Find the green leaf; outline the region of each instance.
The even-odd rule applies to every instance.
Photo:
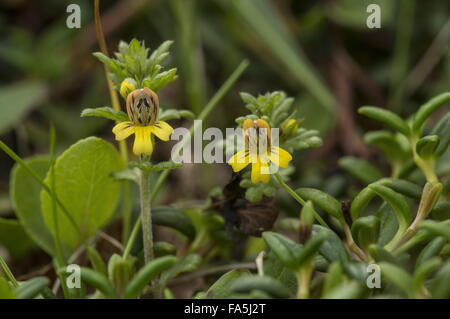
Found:
[[[54,169],[55,181],[55,192],[78,226],[78,230],[74,229],[68,218],[63,214],[59,206],[56,211],[60,232],[61,240],[68,244],[71,248],[75,248],[96,233],[100,227],[104,226],[114,214],[119,195],[119,184],[111,179],[111,174],[121,168],[121,159],[113,145],[101,139],[94,137],[89,137],[74,144],[61,155],[56,161]],[[41,204],[43,216],[48,227],[54,232],[55,221],[52,210],[52,200],[47,192],[41,191]],[[48,174],[44,182],[52,186],[51,175]]]
[[[430,275],[432,273],[438,269],[441,265],[442,262],[440,258],[436,257],[434,257],[422,263],[421,265],[417,266],[417,267],[414,273],[413,282],[414,287],[419,294],[421,290],[424,286],[425,281]]]
[[[385,124],[391,128],[405,135],[405,136],[409,136],[410,132],[409,128],[406,122],[400,117],[396,114],[391,111],[386,110],[378,107],[368,106],[364,106],[358,109],[358,113],[366,116],[376,120]]]
[[[183,234],[190,239],[194,239],[196,235],[196,231],[194,226],[190,218],[182,211],[173,207],[158,207],[153,209],[152,213],[153,215],[153,223],[157,225],[169,227],[174,229],[178,231]]]
[[[192,119],[194,118],[194,114],[190,111],[186,110],[166,109],[161,111],[159,116],[158,119],[164,121],[166,121],[174,119],[182,119],[180,118]]]
[[[40,194],[42,190],[41,186],[27,171],[22,165],[15,164],[11,174],[10,185],[10,195],[14,210],[25,230],[37,245],[38,245],[48,253],[53,255],[53,240],[50,232],[45,224],[44,219],[41,213],[41,209]],[[36,156],[25,160],[28,165],[43,179],[45,177],[50,166],[50,159],[46,156]]]
[[[175,264],[161,274],[159,283],[163,288],[168,284],[170,280],[182,273],[189,272],[196,270],[200,266],[202,259],[200,255],[196,254],[191,254],[179,259]]]
[[[402,236],[404,232],[409,225],[411,221],[411,214],[409,206],[404,197],[391,189],[385,186],[378,184],[372,184],[368,186],[379,196],[389,204],[393,209],[397,218],[399,228],[393,240],[395,244],[395,240]]]
[[[176,255],[177,250],[176,246],[166,242],[156,242],[154,245],[155,255],[156,257],[160,257],[168,255]]]
[[[420,222],[418,227],[419,229],[423,229],[435,236],[440,236],[444,237],[447,241],[450,241],[450,220],[449,220],[442,222],[438,222],[430,220],[425,220],[421,222]]]
[[[364,249],[377,240],[379,233],[379,221],[378,217],[372,215],[358,218],[352,225],[351,229],[352,235],[358,245],[359,246]]]
[[[376,244],[383,246],[390,242],[395,235],[398,230],[398,222],[391,206],[384,202],[381,207],[376,214],[380,221],[380,232],[379,237]]]
[[[381,269],[382,275],[390,282],[402,291],[406,295],[412,297],[413,287],[413,280],[412,276],[403,269],[390,263],[382,262],[379,265]]]
[[[321,298],[328,299],[358,299],[362,297],[363,290],[360,283],[359,283],[355,281],[350,281],[352,282],[345,282],[340,284],[329,291]]]
[[[148,283],[159,274],[173,265],[177,262],[177,258],[172,256],[166,256],[155,259],[151,262],[147,264],[137,272],[137,273],[132,279],[126,288],[125,293],[125,298],[135,298],[139,296],[139,295]]]
[[[379,245],[373,244],[369,246],[369,250],[370,254],[374,259],[377,262],[382,262],[382,261],[390,263],[396,265],[400,266],[400,264],[396,257]]]
[[[271,249],[264,257],[263,263],[263,267],[264,275],[268,276],[280,281],[283,285],[287,287],[293,296],[297,291],[297,278],[295,272],[286,267]],[[320,255],[316,255],[317,258]]]
[[[81,273],[80,272],[81,280],[86,283],[100,291],[106,298],[115,298],[116,293],[113,286],[110,282],[107,277],[97,272],[85,267],[80,267]]]
[[[326,259],[330,262],[336,261],[341,262],[349,260],[349,257],[341,239],[336,235],[336,233],[329,229],[319,225],[313,225],[313,236],[319,233],[323,232],[327,233],[327,239],[322,244],[319,249],[320,254]]]
[[[353,157],[348,156],[340,159],[338,163],[340,167],[365,184],[369,184],[375,182],[383,177],[383,174],[375,167],[366,161]]]
[[[34,247],[34,244],[28,235],[25,231],[23,226],[17,220],[0,218],[0,245],[7,249],[10,255],[14,258],[19,258],[26,254],[30,249]]]
[[[439,136],[435,135],[430,135],[428,136],[423,137],[417,142],[416,147],[416,151],[419,156],[423,158],[428,158],[432,156],[437,148],[439,144],[440,140],[439,141]]]
[[[155,164],[153,164],[149,162],[129,162],[129,166],[132,168],[138,168],[145,171],[150,172],[158,171],[169,170],[180,168],[182,167],[182,163],[177,163],[170,161],[166,161]]]
[[[210,286],[206,293],[207,298],[219,299],[223,299],[230,298],[232,295],[231,287],[232,287],[234,283],[240,281],[244,277],[250,276],[252,274],[248,270],[244,269],[236,269],[226,273],[219,278],[215,283]]]
[[[450,143],[450,113],[449,113],[441,119],[436,125],[433,130],[432,129],[431,135],[437,135],[439,138],[440,142],[435,151],[436,156],[440,156],[447,150]]]
[[[446,103],[450,101],[450,93],[446,92],[439,95],[433,98],[426,103],[421,106],[414,116],[412,124],[412,129],[417,135],[421,130],[426,121],[431,115],[433,113],[439,108],[446,104]]]
[[[356,197],[354,199],[351,204],[350,213],[352,220],[355,221],[364,210],[372,199],[376,196],[376,193],[373,191],[368,187],[366,187],[358,193]]]
[[[289,290],[280,282],[273,278],[265,276],[258,276],[255,275],[251,276],[244,276],[239,280],[234,282],[230,289],[234,292],[243,293],[248,293],[254,290],[260,290],[276,298],[289,298],[290,296]]]
[[[16,293],[20,299],[31,299],[36,297],[44,288],[48,287],[48,286],[50,282],[48,278],[44,277],[36,277],[34,278],[29,280],[25,282],[20,284],[20,286],[16,289]]]
[[[364,135],[364,142],[371,145],[375,146],[381,150],[387,158],[391,159],[391,161],[401,162],[405,161],[408,157],[410,153],[406,144],[402,143],[399,135],[392,134],[391,132],[383,130],[378,131],[373,131],[369,132]]]
[[[87,246],[87,254],[90,262],[94,270],[99,273],[103,275],[106,275],[107,273],[106,269],[106,265],[102,257],[95,247],[91,246]]]
[[[392,179],[392,183],[388,186],[394,190],[395,191],[401,194],[409,197],[414,199],[418,199],[419,200],[422,196],[422,188],[418,185],[409,181],[400,179]]]
[[[81,113],[81,117],[100,117],[120,122],[129,121],[130,121],[128,115],[125,113],[121,111],[117,111],[113,109],[110,107],[101,107],[99,108],[88,108],[84,109]]]
[[[280,260],[284,265],[290,269],[295,269],[298,265],[298,257],[300,252],[301,246],[288,238],[280,234],[273,232],[263,232],[262,236],[267,245],[274,253]]]
[[[2,86],[0,89],[0,135],[15,125],[25,117],[29,111],[41,101],[46,92],[46,88],[44,84],[40,82],[27,81],[13,84],[6,86]]]
[[[311,200],[315,206],[319,207],[326,212],[335,217],[339,219],[343,218],[342,208],[340,202],[331,196],[317,189],[311,188],[300,188],[295,191],[305,200]]]
[[[309,240],[301,250],[297,260],[297,265],[302,266],[304,264],[309,262],[314,256],[324,242],[327,238],[329,234],[330,233],[324,232],[320,233],[317,233],[311,238]]]
[[[431,293],[433,298],[438,299],[444,299],[450,297],[450,260],[448,260],[441,268],[430,282],[429,289]]]

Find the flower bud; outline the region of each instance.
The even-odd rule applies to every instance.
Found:
[[[123,98],[126,99],[130,93],[136,89],[136,85],[137,85],[135,80],[131,78],[126,78],[126,79],[122,81],[120,88],[120,93]]]
[[[295,119],[289,119],[285,121],[284,121],[282,125],[281,126],[282,134],[286,136],[290,136],[296,133],[297,129],[298,131],[300,121]]]
[[[132,91],[127,98],[127,112],[129,117],[132,122],[136,125],[144,126],[153,124],[157,120],[159,109],[159,100],[157,94],[149,88],[143,88]]]

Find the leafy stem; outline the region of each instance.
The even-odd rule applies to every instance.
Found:
[[[285,188],[288,193],[299,203],[303,206],[306,204],[306,201],[302,198],[290,187],[285,183],[282,177],[279,173],[275,173],[274,175],[280,185],[284,188]],[[327,228],[331,228],[328,225],[322,218],[315,210],[313,210],[315,219],[323,226]]]

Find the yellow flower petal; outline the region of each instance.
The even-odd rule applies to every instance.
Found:
[[[135,132],[135,128],[132,122],[126,121],[127,122],[123,122],[116,124],[112,130],[112,131],[115,135],[116,140],[120,141],[125,139]]]
[[[137,155],[142,154],[151,155],[153,151],[153,144],[151,138],[152,127],[148,126],[136,126],[135,129],[135,139],[133,147],[133,153]]]
[[[163,121],[156,121],[152,126],[152,133],[158,137],[160,139],[164,141],[168,141],[173,131],[173,128],[167,123]]]
[[[249,159],[248,153],[248,149],[243,149],[232,156],[228,162],[229,165],[231,165],[234,172],[238,172],[245,168],[250,162]]]
[[[274,163],[276,165],[283,168],[287,168],[289,163],[292,159],[292,157],[290,153],[283,149],[278,147],[272,146],[270,156],[269,154],[270,161]]]
[[[260,161],[256,161],[258,162],[252,163],[251,179],[252,183],[256,184],[256,183],[260,182],[264,182],[265,183],[269,182],[270,178],[269,164],[268,163],[264,163]]]

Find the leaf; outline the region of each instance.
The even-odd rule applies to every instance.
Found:
[[[431,135],[423,137],[417,142],[416,147],[416,151],[419,156],[423,158],[427,158],[431,157],[434,153],[436,149],[439,144],[439,136],[435,135]]]
[[[450,101],[450,93],[446,92],[439,95],[433,98],[421,106],[414,116],[412,124],[412,129],[417,135],[421,130],[426,121],[430,116],[433,113],[439,108],[446,104],[446,103]]]
[[[394,239],[399,237],[403,235],[403,233],[409,225],[411,221],[411,214],[408,203],[406,201],[403,196],[397,193],[391,189],[385,186],[378,184],[372,184],[368,187],[384,200],[389,203],[389,204],[393,209],[398,222],[399,228],[396,235]]]
[[[309,262],[315,255],[318,250],[322,244],[327,238],[329,233],[323,232],[322,233],[318,233],[313,236],[309,240],[304,246],[301,250],[297,260],[297,263],[300,267],[304,264]]]
[[[147,264],[137,272],[125,289],[125,298],[136,298],[150,281],[162,272],[167,269],[173,265],[177,262],[177,258],[172,256],[165,256],[156,259]]]
[[[36,181],[27,171],[22,165],[16,164],[12,170],[10,181],[10,195],[14,210],[25,230],[33,240],[37,244],[49,254],[53,254],[53,240],[50,232],[45,224],[44,219],[41,213],[41,209],[40,194],[43,188]],[[50,160],[48,156],[35,156],[25,160],[28,165],[43,179],[45,177],[50,166]]]
[[[442,222],[438,222],[430,220],[425,220],[421,222],[420,222],[418,227],[419,229],[423,229],[435,236],[440,236],[444,237],[447,241],[450,241],[450,220],[449,220]]]
[[[440,142],[435,151],[436,155],[440,156],[447,150],[450,143],[450,113],[449,113],[443,117],[436,125],[433,130],[432,129],[431,135],[437,135],[439,138]]]
[[[25,282],[20,284],[20,286],[16,289],[16,293],[20,299],[32,299],[36,297],[44,288],[48,287],[48,286],[50,282],[48,278],[44,277],[35,277]]]
[[[80,270],[81,280],[86,283],[100,291],[106,298],[114,298],[116,294],[114,288],[110,282],[107,277],[97,272],[85,267],[81,267]]]
[[[290,294],[294,295],[297,291],[297,278],[295,272],[286,267],[275,254],[271,249],[264,257],[263,264],[263,271],[264,275],[271,277],[278,280],[285,286],[290,290]]]
[[[409,181],[400,179],[392,179],[392,183],[388,186],[394,190],[395,191],[401,194],[409,197],[414,199],[418,199],[419,200],[422,196],[422,188],[418,185]]]
[[[42,100],[46,92],[46,88],[43,83],[34,81],[29,81],[12,84],[7,86],[2,86],[0,89],[0,135],[15,125],[26,116],[28,112]]]
[[[248,293],[254,290],[260,290],[276,298],[289,298],[290,296],[289,290],[285,287],[282,283],[275,279],[267,276],[258,276],[254,275],[252,276],[248,276],[242,277],[239,281],[235,281],[231,288],[232,292],[244,293]]]
[[[376,242],[379,234],[379,221],[378,217],[372,215],[358,218],[352,225],[351,229],[352,235],[358,245],[359,246],[364,249],[372,243]]]
[[[168,255],[176,255],[177,250],[176,246],[166,242],[156,242],[154,245],[155,255],[156,257],[160,257]]]
[[[376,214],[380,221],[380,233],[377,242],[378,245],[383,246],[390,242],[395,235],[398,229],[398,223],[394,213],[392,207],[385,203],[384,202],[379,210]]]
[[[400,136],[384,130],[377,131],[373,131],[369,132],[364,135],[364,142],[368,144],[373,145],[380,149],[384,154],[388,158],[392,161],[403,162],[408,158],[410,152],[402,142],[401,144]]]
[[[322,298],[325,299],[357,299],[361,298],[363,290],[361,286],[358,282],[354,281],[350,281],[352,282],[345,282],[335,287],[325,294]]]
[[[315,206],[319,207],[331,215],[339,219],[343,219],[343,215],[341,205],[338,201],[331,196],[317,189],[311,188],[300,188],[295,191],[305,200],[311,200]]]
[[[32,248],[34,247],[34,244],[28,235],[25,231],[22,225],[16,220],[0,218],[0,246],[5,247],[13,258],[20,258]]]
[[[383,174],[375,167],[366,161],[354,157],[348,156],[340,159],[338,163],[340,167],[344,169],[354,177],[366,184],[369,184],[377,181],[383,177]]]
[[[163,288],[168,284],[170,280],[174,278],[180,274],[186,272],[190,272],[196,270],[200,266],[202,259],[200,255],[196,254],[191,254],[179,259],[175,264],[168,269],[164,271],[161,275],[159,283]]]
[[[183,167],[181,163],[177,163],[170,161],[166,161],[155,164],[153,164],[149,162],[132,162],[134,161],[128,163],[131,168],[138,168],[147,172],[159,171],[166,170],[170,170],[179,168]]]
[[[358,113],[366,116],[376,120],[405,135],[405,136],[409,136],[410,130],[406,122],[399,116],[391,111],[383,109],[378,107],[368,106],[364,106],[358,109]]]
[[[107,273],[106,269],[106,265],[102,257],[95,247],[93,246],[88,246],[86,251],[90,262],[94,270],[99,273],[103,275],[106,275]]]
[[[219,299],[223,299],[230,298],[232,294],[231,288],[234,283],[239,281],[239,280],[244,277],[252,275],[248,270],[244,269],[236,269],[228,272],[223,275],[213,284],[209,288],[206,293],[207,298]]]
[[[152,212],[153,216],[153,223],[157,225],[169,227],[174,229],[178,231],[183,234],[190,239],[194,239],[196,235],[196,231],[194,226],[190,218],[182,211],[173,207],[167,207],[160,207],[154,208]]]
[[[438,299],[444,299],[450,297],[450,260],[445,263],[430,282],[429,289],[431,293],[433,298]]]
[[[184,118],[188,119],[192,119],[194,118],[194,114],[190,111],[186,110],[166,109],[161,111],[159,116],[158,119],[164,121],[168,121],[168,120]]]
[[[336,234],[336,233],[329,229],[319,225],[313,225],[313,236],[318,233],[323,232],[327,233],[327,238],[324,243],[320,246],[319,251],[322,256],[330,262],[338,261],[339,262],[348,261],[349,257],[344,246],[342,241]]]
[[[81,113],[81,117],[100,117],[119,122],[130,121],[130,120],[127,114],[121,111],[118,111],[113,109],[109,107],[102,107],[98,108],[88,108],[84,109]]]
[[[60,232],[61,240],[74,248],[96,233],[98,229],[106,224],[113,215],[116,207],[119,195],[119,184],[111,179],[111,174],[121,168],[121,160],[115,148],[109,143],[99,138],[89,137],[74,144],[56,159],[54,168],[55,180],[55,192],[78,226],[77,232],[58,206],[56,210]],[[52,200],[48,193],[41,191],[41,204],[43,216],[48,227],[54,232],[54,226],[55,222],[52,210]],[[48,185],[52,185],[51,177],[48,173],[44,182]]]
[[[378,263],[381,268],[382,276],[384,276],[387,280],[393,284],[398,288],[406,295],[412,297],[413,286],[412,277],[411,275],[401,268],[392,264],[384,262]]]
[[[290,269],[295,269],[298,265],[298,256],[300,252],[301,246],[288,238],[280,234],[273,232],[263,232],[262,236],[267,245],[274,253],[284,265]]]

